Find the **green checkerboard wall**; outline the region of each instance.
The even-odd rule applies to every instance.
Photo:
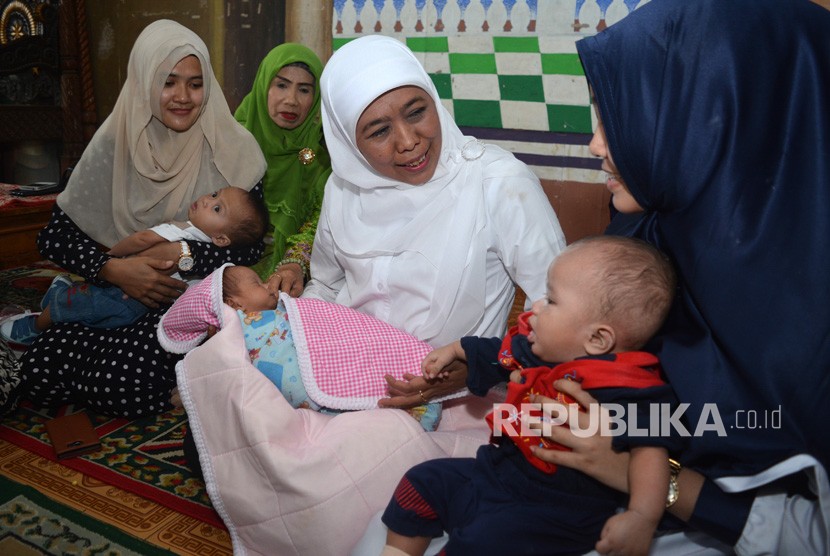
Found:
[[[430,74],[441,98],[459,126],[590,134],[593,127],[588,89],[572,38],[530,36],[512,37],[475,35],[465,36],[408,37],[404,40]],[[351,39],[334,39],[335,49]]]

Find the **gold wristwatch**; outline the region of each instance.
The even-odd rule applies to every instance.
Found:
[[[194,259],[191,253],[189,246],[187,242],[183,240],[180,241],[181,250],[180,255],[178,261],[178,270],[186,272],[191,270],[194,265]]]
[[[681,464],[676,459],[669,458],[668,462],[670,470],[669,487],[666,504],[666,508],[669,508],[677,502],[679,495],[678,476],[682,468]]]

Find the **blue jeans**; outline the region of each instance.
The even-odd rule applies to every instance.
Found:
[[[122,290],[114,286],[103,287],[81,282],[74,282],[70,285],[62,282],[55,282],[46,293],[42,306],[49,306],[52,322],[79,323],[96,328],[116,328],[134,323],[149,310],[146,306],[133,298],[125,298]]]

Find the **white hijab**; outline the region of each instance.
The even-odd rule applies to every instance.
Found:
[[[333,170],[326,188],[329,224],[337,248],[350,258],[366,258],[395,255],[409,251],[417,251],[437,267],[435,284],[418,284],[418,291],[431,291],[430,312],[416,334],[421,338],[435,337],[446,325],[455,330],[474,331],[480,322],[448,323],[452,314],[479,315],[479,322],[484,314],[487,238],[483,231],[487,221],[482,192],[485,166],[500,160],[516,161],[509,153],[483,144],[462,134],[443,105],[429,76],[411,51],[399,41],[388,37],[373,35],[356,39],[340,48],[328,62],[321,77],[323,126]],[[395,181],[376,172],[359,151],[356,142],[356,124],[363,111],[379,96],[400,86],[418,86],[429,94],[437,107],[442,133],[442,148],[435,173],[427,183],[415,186]],[[465,311],[452,310],[460,305]],[[494,177],[491,167],[487,177]]]
[[[66,189],[58,198],[58,204],[81,229],[100,244],[110,246],[134,232],[171,220],[186,220],[188,205],[199,196],[230,185],[249,190],[260,180],[265,170],[264,158],[254,137],[235,121],[214,75],[206,45],[194,32],[171,20],[159,20],[148,25],[138,37],[130,55],[126,80],[112,112],[93,137],[73,172]],[[168,129],[161,121],[160,101],[162,88],[169,74],[178,62],[188,55],[197,56],[202,68],[204,97],[199,119],[189,130],[180,133]]]

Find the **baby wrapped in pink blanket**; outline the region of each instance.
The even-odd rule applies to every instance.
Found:
[[[275,310],[248,312],[237,310],[251,362],[277,387],[292,406],[327,412],[376,408],[378,400],[387,395],[385,374],[401,379],[405,373],[420,374],[420,362],[432,350],[429,345],[384,322],[341,305],[315,299],[295,298],[282,294]],[[223,271],[232,264],[226,264],[196,285],[189,288],[161,318],[158,327],[158,338],[163,348],[174,353],[185,353],[202,342],[207,336],[209,325],[222,329],[223,302],[222,285]],[[440,419],[440,399],[432,403],[417,407],[409,411],[427,430],[435,430]],[[463,391],[443,399],[466,395]]]

